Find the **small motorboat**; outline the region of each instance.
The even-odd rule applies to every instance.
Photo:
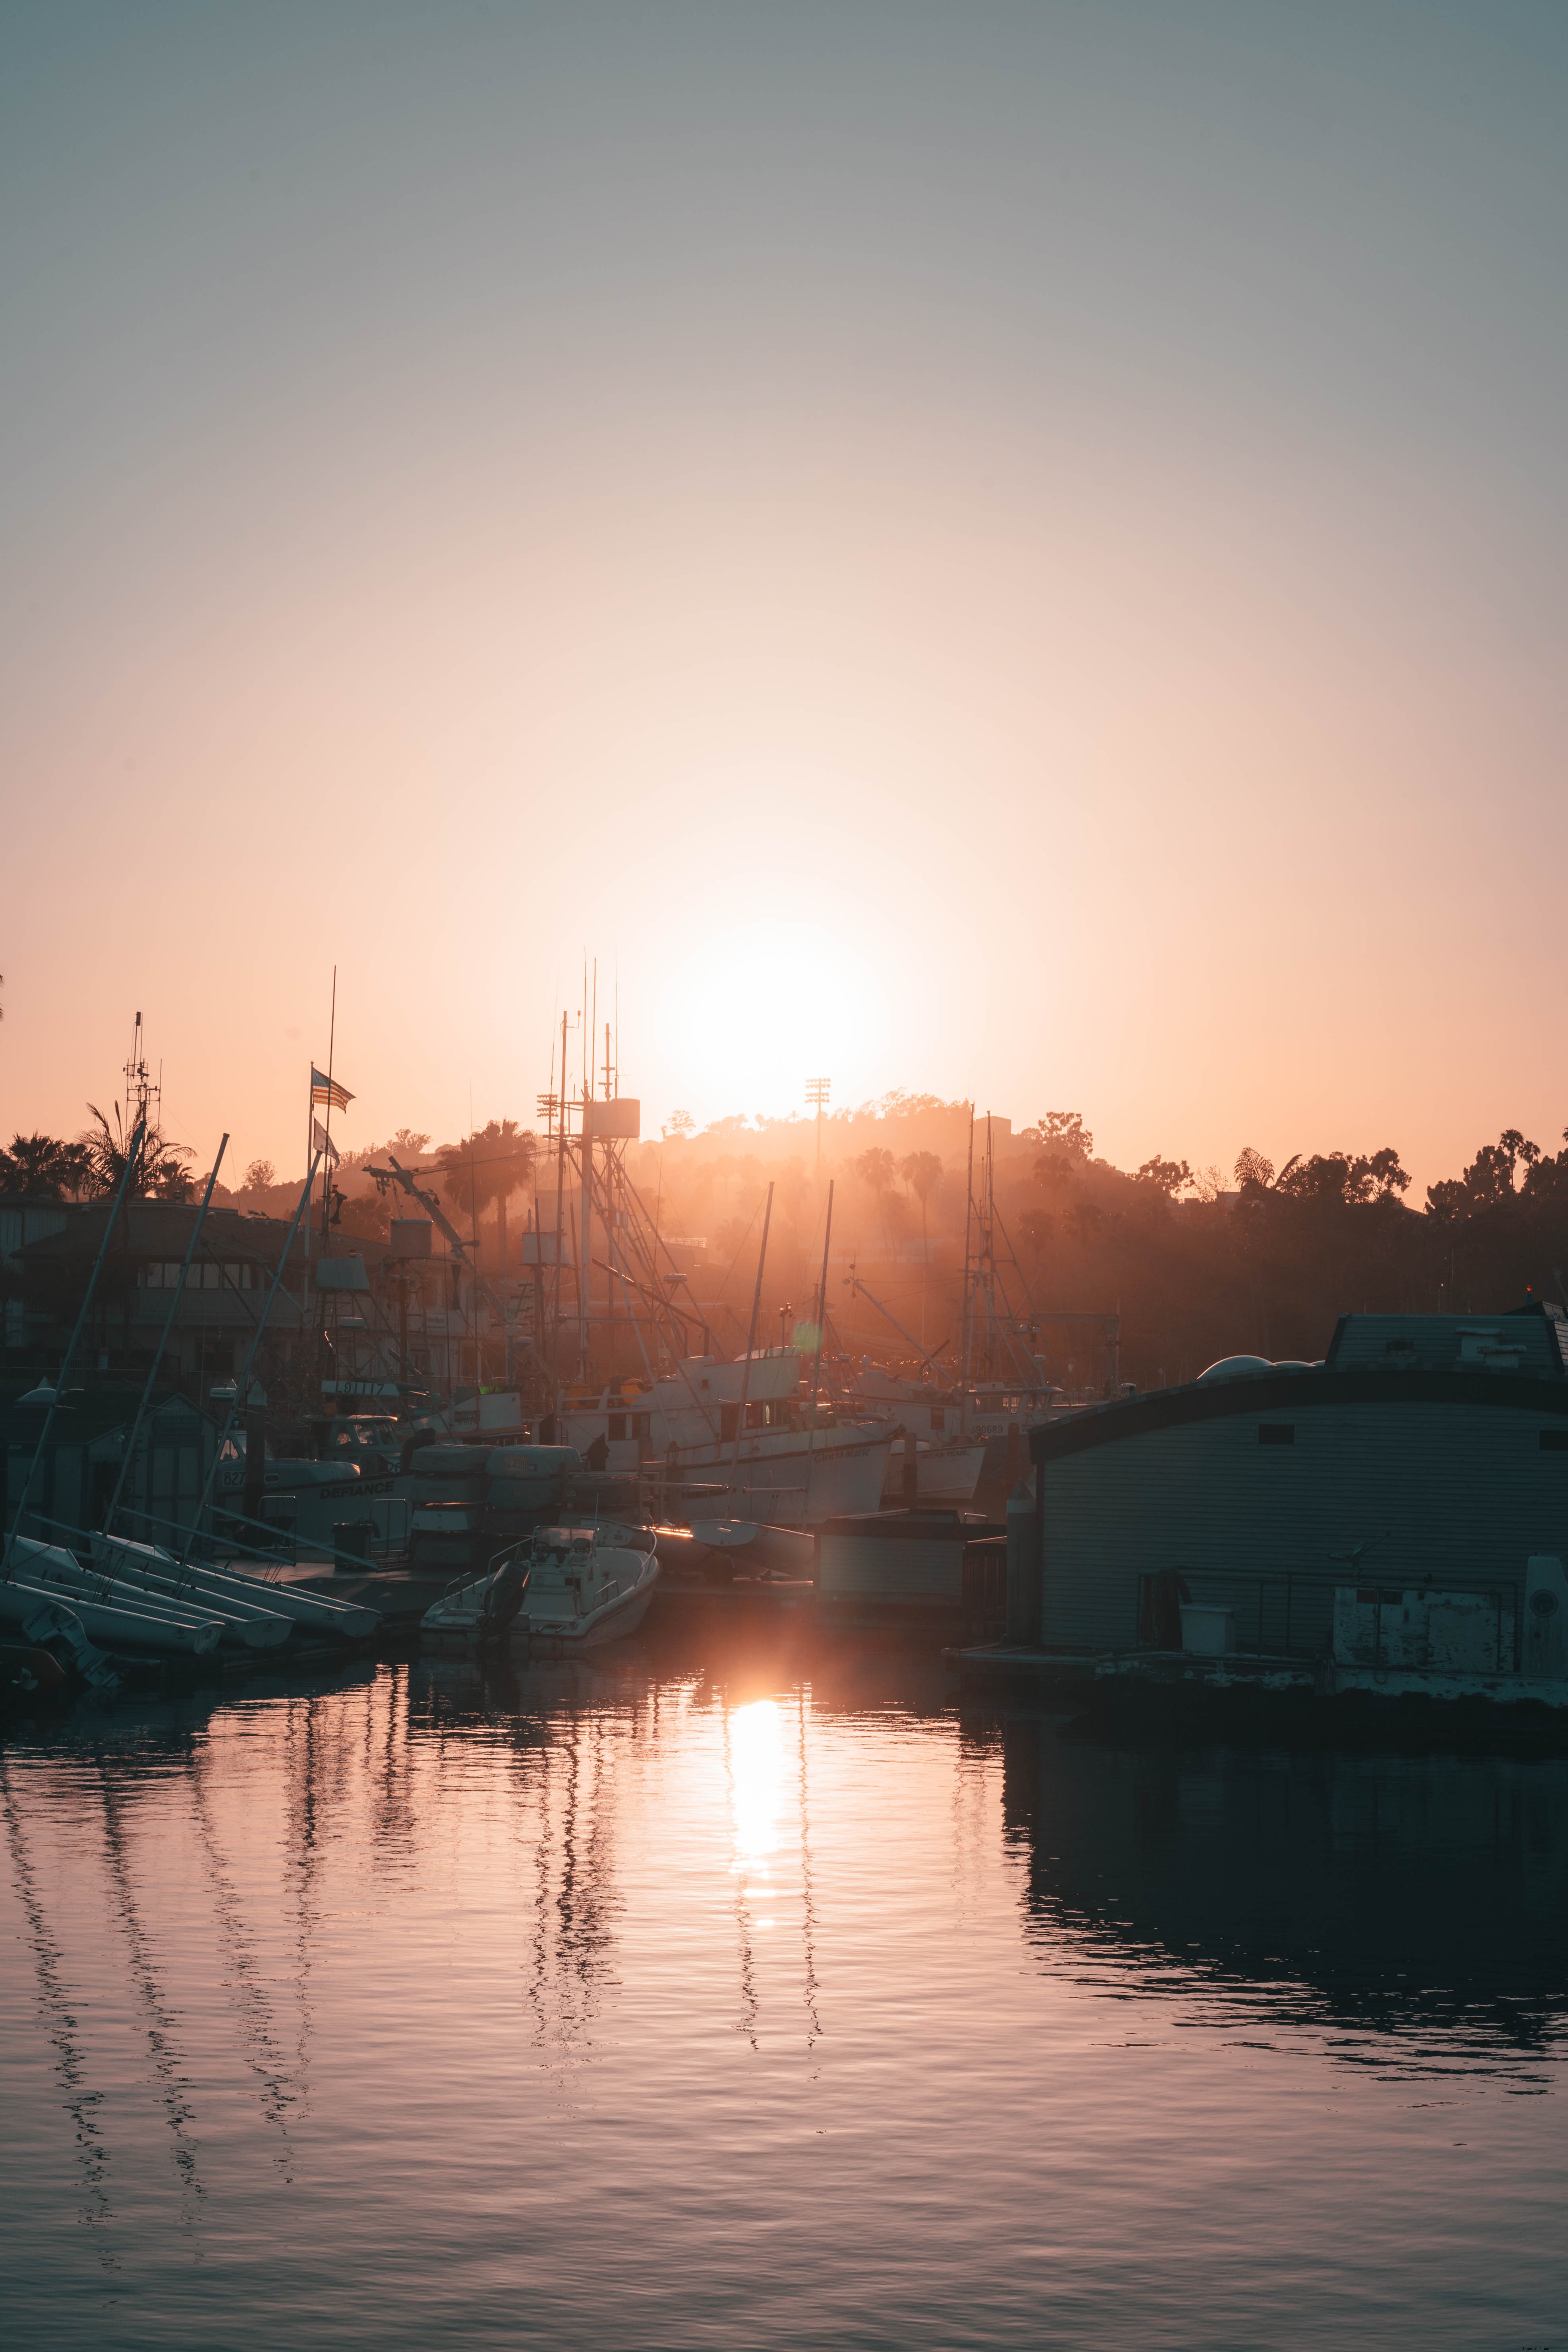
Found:
[[[564,1655],[608,1645],[635,1633],[645,1617],[660,1574],[653,1529],[603,1522],[591,1528],[555,1527],[537,1529],[526,1552],[530,1571],[526,1612],[533,1651],[547,1655]]]

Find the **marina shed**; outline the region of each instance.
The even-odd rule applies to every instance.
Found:
[[[1529,1559],[1542,1554],[1568,1559],[1568,1322],[1555,1307],[1537,1304],[1500,1316],[1343,1316],[1321,1365],[1277,1365],[1248,1358],[1229,1359],[1191,1383],[1089,1409],[1031,1432],[1044,1639],[1050,1648],[1094,1652],[1170,1645],[1178,1601],[1228,1614],[1229,1647],[1278,1654],[1314,1655],[1331,1639],[1335,1587],[1364,1588],[1367,1597],[1436,1586],[1492,1596],[1502,1625],[1520,1626]]]
[[[46,1414],[39,1406],[23,1402],[0,1407],[0,1445],[5,1449],[1,1517],[7,1530],[68,1545],[100,1526],[116,1486],[140,1398],[139,1391],[100,1391],[68,1396],[54,1416],[35,1475],[32,1467]],[[140,1539],[160,1541],[190,1525],[219,1440],[218,1423],[187,1399],[170,1395],[148,1411],[122,1489],[119,1529]]]
[[[820,1605],[859,1612],[946,1612],[981,1618],[1002,1615],[1005,1600],[1005,1528],[954,1508],[852,1513],[826,1520],[817,1532],[815,1580]]]

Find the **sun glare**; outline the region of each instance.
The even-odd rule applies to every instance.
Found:
[[[814,923],[771,917],[717,929],[677,966],[666,982],[658,1005],[658,1044],[680,1100],[700,1121],[737,1109],[777,1115],[803,1108],[805,1081],[825,1074],[833,1080],[835,1102],[851,1101],[885,1087],[889,1007],[880,979],[869,964],[839,939]]]

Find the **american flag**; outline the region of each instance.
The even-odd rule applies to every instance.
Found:
[[[321,1073],[312,1064],[311,1072],[310,1098],[312,1105],[324,1104],[335,1108],[345,1109],[354,1097],[350,1092],[332,1077]]]

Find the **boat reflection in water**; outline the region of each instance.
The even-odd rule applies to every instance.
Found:
[[[1340,2060],[1410,2070],[1531,2063],[1562,2055],[1568,2011],[1563,1927],[1568,1918],[1568,1763],[1411,1757],[1110,1750],[1062,1739],[1054,1722],[1023,1717],[1001,1725],[1006,1832],[1027,1857],[1026,1907],[1029,1939],[1046,1965],[1122,1999],[1178,2000],[1193,2022],[1316,2031]]]

